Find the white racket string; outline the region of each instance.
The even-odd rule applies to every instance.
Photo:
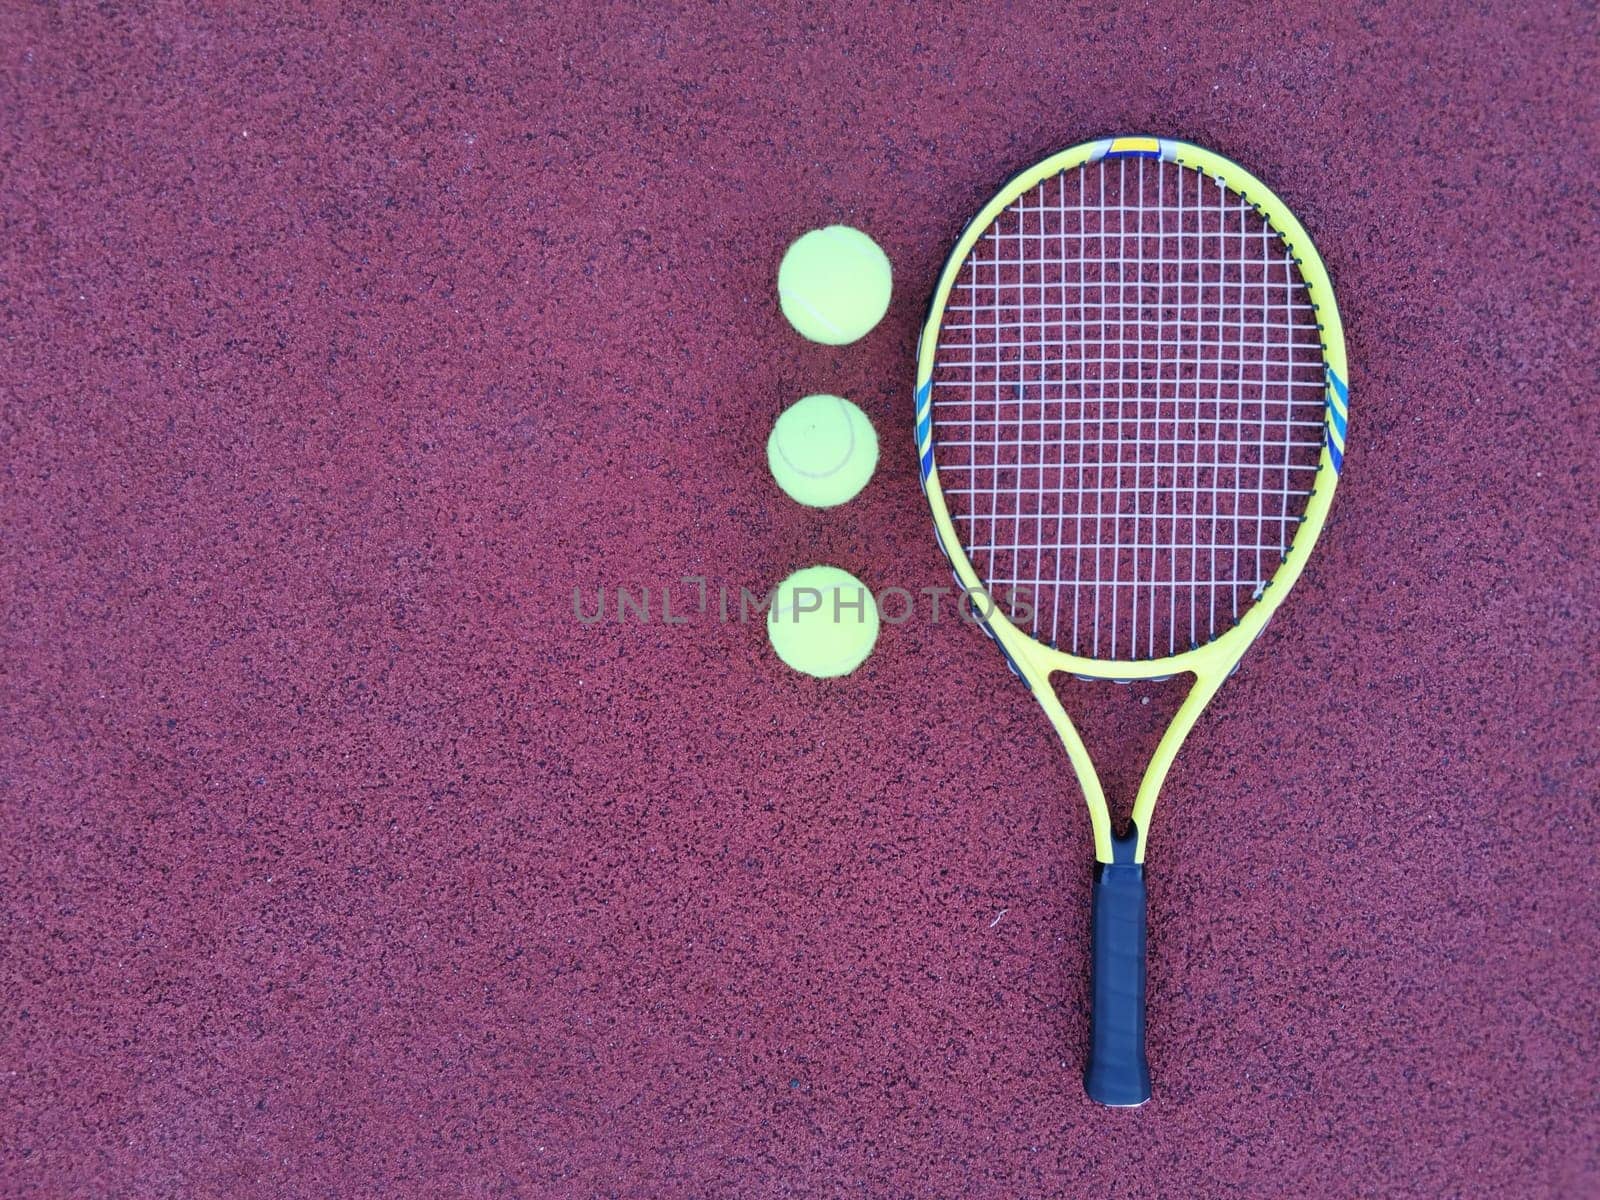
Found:
[[[950,291],[936,349],[932,399],[934,453],[943,493],[972,567],[1005,607],[1007,589],[1027,594],[1034,608],[1030,634],[1088,658],[1132,659],[1174,654],[1221,636],[1259,596],[1286,553],[1306,506],[1323,439],[1324,375],[1316,313],[1291,253],[1246,198],[1193,170],[1143,157],[1101,160],[1043,180],[1003,211],[979,238]]]

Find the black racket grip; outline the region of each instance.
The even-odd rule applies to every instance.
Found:
[[[1146,949],[1146,889],[1142,865],[1132,862],[1134,831],[1125,839],[1116,839],[1114,863],[1096,863],[1092,905],[1092,1000],[1089,1059],[1085,1075],[1085,1089],[1092,1100],[1107,1106],[1137,1106],[1151,1099],[1151,1087],[1145,1047]]]

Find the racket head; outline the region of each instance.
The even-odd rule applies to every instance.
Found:
[[[1258,579],[1246,564],[1232,579],[1197,581],[1237,586],[1251,598],[1212,630],[1166,630],[1157,644],[1140,631],[1138,653],[1127,633],[1071,642],[1064,619],[1053,630],[1020,626],[1000,603],[974,606],[1017,670],[1064,671],[1091,678],[1126,679],[1229,672],[1298,578],[1323,527],[1342,465],[1348,406],[1346,350],[1331,280],[1307,232],[1284,203],[1243,167],[1191,143],[1147,137],[1119,137],[1084,143],[1047,158],[1010,180],[964,229],[942,271],[919,342],[915,427],[921,475],[939,541],[962,587],[992,594],[1028,572],[1029,555],[1044,588],[1097,564],[1102,588],[1120,565],[1135,570],[1135,599],[1163,564],[1137,560],[1142,522],[1160,523],[1153,540],[1176,541],[1182,558],[1209,512],[1212,532],[1238,514],[1215,511],[1248,492],[1245,475],[1280,476],[1276,460],[1227,472],[1208,459],[1214,445],[1189,446],[1185,418],[1226,391],[1246,436],[1238,442],[1225,419],[1203,419],[1201,440],[1230,448],[1290,454],[1293,497],[1265,522],[1293,528]],[[1182,244],[1170,211],[1182,202],[1169,194],[1166,206],[1175,227],[1158,232],[1156,214],[1144,214],[1140,233],[1128,228],[1130,208],[1095,211],[1106,172],[1130,175],[1143,168],[1150,196],[1152,171],[1182,172],[1190,197],[1189,259],[1080,265],[1055,270],[1061,252],[1091,257],[1141,239],[1146,246]],[[1085,529],[1038,553],[1021,535],[1022,555],[1007,552],[1006,528],[974,538],[984,518],[1032,530],[1080,519]],[[1077,456],[1098,432],[1107,447],[1130,444],[1112,426],[1134,426],[1138,388],[1151,421],[1138,453],[1119,467],[1098,460],[1097,447]],[[1276,367],[1289,358],[1297,425],[1314,416],[1315,434],[1256,422],[1252,409],[1282,410]],[[1214,260],[1231,258],[1240,232],[1252,268],[1260,231],[1275,247],[1266,270],[1240,283]],[[1206,512],[1155,517],[1129,507],[1144,498],[1187,504],[1196,481],[1219,497]],[[938,356],[956,347],[974,358],[995,357],[971,370],[964,387]],[[998,417],[995,445],[958,447],[949,434],[984,425]],[[1118,472],[1132,484],[1095,514],[1090,497]],[[940,407],[961,408],[991,385],[999,394],[976,398],[977,419],[946,420]],[[954,493],[992,476],[998,501]],[[1152,456],[1180,459],[1164,484],[1155,485]],[[978,303],[962,305],[952,295],[977,279]],[[983,243],[995,234],[1012,243],[988,261]],[[1057,417],[1075,409],[1088,424],[1063,431]],[[1210,232],[1218,194],[1225,199],[1224,230]],[[1263,319],[1251,309],[1256,292],[1270,292]],[[992,328],[954,333],[953,327],[992,318]],[[1110,548],[1124,538],[1135,545],[1134,561]],[[1109,362],[1105,349],[1120,341],[1126,361]],[[1148,346],[1134,347],[1135,326],[1153,335]],[[1092,188],[1087,212],[1080,203],[1079,186]],[[1246,299],[1242,315],[1234,311],[1236,286]],[[1115,334],[1105,317],[1127,317]],[[994,511],[1020,497],[1020,511]],[[1257,354],[1271,363],[1255,378]],[[1066,463],[1049,460],[1064,445]],[[1262,332],[1269,322],[1292,328]],[[1258,538],[1252,549],[1277,548]]]
[[[1127,680],[1193,672],[1197,681],[1150,764],[1133,808],[1140,861],[1154,797],[1188,729],[1299,578],[1325,522],[1342,464],[1348,407],[1346,350],[1331,280],[1303,225],[1261,181],[1227,158],[1182,141],[1119,136],[1076,145],[1030,167],[1007,183],[964,229],[940,274],[919,343],[915,401],[920,474],[940,543],[960,587],[985,598],[973,610],[1058,728],[1089,801],[1100,861],[1112,861],[1109,815],[1093,766],[1048,680],[1057,670],[1088,678]],[[1012,613],[997,593],[1020,582],[1034,585],[1032,617]],[[1125,628],[1129,601],[1144,607]]]

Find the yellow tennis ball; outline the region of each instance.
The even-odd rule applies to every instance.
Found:
[[[772,597],[767,626],[770,643],[782,661],[797,671],[820,678],[840,677],[856,669],[870,655],[878,635],[880,622],[874,598],[865,585],[849,573],[832,566],[818,565],[795,572],[779,584]]]
[[[876,434],[866,415],[846,398],[826,394],[814,394],[801,399],[784,411],[775,423],[767,444],[769,466],[780,487],[795,500],[812,507],[831,507],[845,502],[857,495],[871,478],[879,459]]]
[[[840,345],[854,342],[871,330],[883,317],[891,296],[892,272],[887,256],[867,234],[848,226],[836,225],[804,234],[789,247],[779,267],[778,286],[781,308],[792,326],[806,338],[823,344]]]

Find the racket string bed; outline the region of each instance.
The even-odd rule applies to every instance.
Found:
[[[1163,658],[1219,637],[1260,594],[1288,551],[1307,503],[1323,440],[1326,381],[1317,315],[1291,250],[1246,198],[1200,172],[1168,161],[1106,158],[1045,178],[1006,207],[980,236],[952,285],[934,357],[931,403],[934,452],[950,514],[975,571],[1005,610],[1010,594],[1021,593],[1033,610],[1025,633],[1090,659]]]

